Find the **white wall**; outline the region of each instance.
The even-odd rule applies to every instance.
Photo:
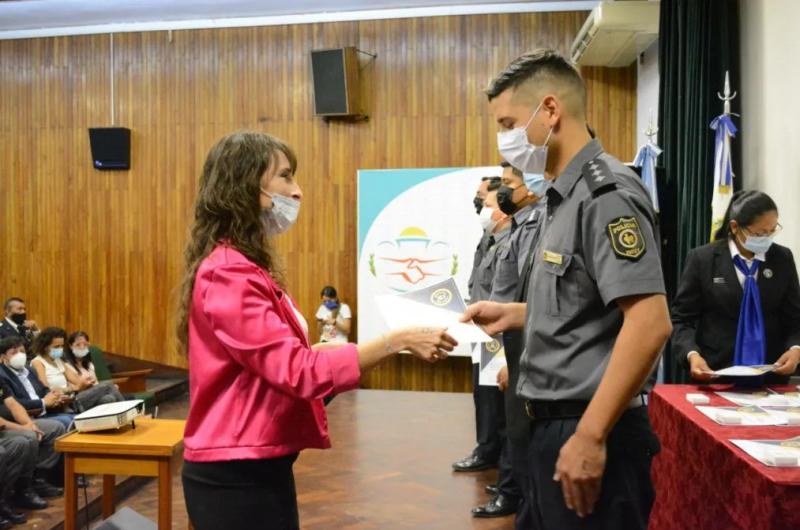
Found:
[[[647,129],[651,109],[652,109],[654,126],[657,126],[658,118],[659,78],[658,55],[658,41],[656,41],[638,58],[637,103],[637,115],[636,128],[637,148],[644,144],[647,139],[643,132]]]
[[[748,0],[740,2],[742,70],[742,111],[741,128],[743,132],[743,173],[740,177],[744,188],[761,190],[767,193],[776,201],[784,229],[777,241],[791,248],[796,261],[800,262],[800,159],[800,32],[796,29],[799,4],[796,0]]]

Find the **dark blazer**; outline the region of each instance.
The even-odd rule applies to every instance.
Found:
[[[22,383],[13,371],[4,364],[0,364],[0,377],[7,388],[12,392],[13,396],[26,410],[42,409],[42,401],[30,399],[29,396]],[[29,368],[28,378],[32,385],[37,395],[41,398],[48,394],[49,389],[43,385],[33,369]]]
[[[19,326],[18,329],[13,327],[4,317],[0,322],[0,340],[9,337],[20,337],[24,342],[26,349],[30,349],[33,336],[32,332],[27,328],[23,326]]]
[[[685,356],[691,351],[698,351],[713,370],[732,365],[743,289],[738,280],[727,240],[721,240],[689,251],[672,308],[672,352],[685,368],[689,366]],[[800,285],[792,252],[786,247],[774,243],[767,252],[765,262],[760,266],[757,281],[762,307],[767,345],[765,363],[773,363],[791,346],[800,344]]]

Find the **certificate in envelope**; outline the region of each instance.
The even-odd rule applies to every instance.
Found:
[[[483,343],[493,340],[482,329],[473,323],[461,323],[459,320],[467,308],[453,278],[449,279],[426,288],[398,295],[382,295],[376,297],[376,303],[382,316],[389,328],[395,329],[412,326],[421,326],[446,328],[448,333],[461,344],[470,343]]]

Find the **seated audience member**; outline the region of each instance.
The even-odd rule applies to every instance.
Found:
[[[42,384],[37,375],[26,364],[27,357],[21,337],[8,337],[0,340],[0,379],[5,383],[17,402],[25,408],[29,415],[58,421],[64,425],[65,429],[69,430],[73,420],[73,414],[63,412],[65,401],[62,393],[50,390]]]
[[[36,322],[27,318],[25,301],[17,297],[11,297],[4,303],[5,319],[0,324],[0,339],[12,336],[17,336],[23,339],[26,350],[30,351],[31,344],[35,336],[40,332]]]
[[[91,360],[89,348],[90,344],[88,334],[82,331],[76,331],[67,338],[64,358],[68,374],[73,370],[82,387],[78,395],[78,402],[86,401],[87,392],[92,391],[98,404],[121,401],[126,400],[115,384],[109,381],[99,382],[96,375],[95,368]]]
[[[320,336],[320,342],[347,343],[351,326],[352,313],[348,305],[341,302],[338,298],[336,289],[331,286],[327,286],[322,289],[321,294],[322,302],[316,314]]]
[[[36,338],[33,345],[34,358],[31,362],[31,366],[35,371],[41,382],[51,390],[61,392],[74,399],[72,407],[77,413],[87,410],[100,404],[118,401],[119,391],[110,383],[97,384],[86,377],[81,377],[76,369],[63,362],[66,333],[62,328],[47,327]]]
[[[19,508],[28,509],[43,509],[49,505],[42,498],[58,497],[64,493],[62,489],[51,485],[34,475],[52,473],[53,469],[61,460],[61,456],[54,448],[54,441],[66,432],[64,426],[57,421],[46,419],[32,420],[25,410],[12,395],[4,381],[0,380],[0,452],[3,468],[0,477],[0,489],[3,495],[0,499],[0,518],[13,521],[19,519],[18,515],[9,507],[9,503]]]
[[[693,379],[704,381],[712,379],[711,371],[734,365],[775,364],[774,375],[768,376],[768,382],[783,382],[795,371],[800,360],[800,286],[792,251],[772,241],[779,229],[777,205],[767,194],[757,191],[740,191],[734,195],[715,241],[689,252],[672,307],[673,334],[672,339],[673,354],[687,366]]]

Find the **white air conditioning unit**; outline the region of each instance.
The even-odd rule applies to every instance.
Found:
[[[660,5],[658,1],[632,1],[601,2],[591,13],[579,32],[571,47],[571,57],[573,62],[580,65],[593,66],[626,67],[631,63],[658,38]]]

